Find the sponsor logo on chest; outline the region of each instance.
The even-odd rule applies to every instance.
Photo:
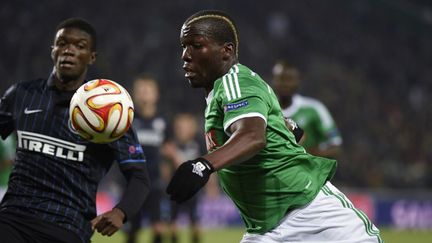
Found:
[[[18,147],[25,150],[37,152],[57,157],[63,159],[82,162],[84,159],[84,151],[86,150],[86,146],[77,144],[71,142],[48,136],[36,133],[24,131],[17,131],[18,141]]]

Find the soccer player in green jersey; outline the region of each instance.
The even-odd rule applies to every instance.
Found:
[[[281,60],[276,62],[273,68],[273,86],[279,100],[284,116],[293,119],[304,131],[304,136],[301,142],[302,146],[310,153],[317,156],[336,158],[340,153],[341,149],[342,139],[334,121],[330,113],[323,103],[313,98],[303,96],[297,93],[301,82],[299,69],[294,66],[287,63],[286,61]]]
[[[172,200],[180,203],[189,199],[206,184],[211,173],[217,172],[223,189],[239,210],[247,230],[241,243],[317,242],[380,242],[379,231],[362,212],[354,208],[350,201],[336,188],[329,181],[336,170],[336,161],[310,155],[295,140],[293,133],[288,130],[276,96],[271,87],[254,72],[238,62],[238,30],[231,17],[221,11],[200,11],[187,19],[181,29],[180,40],[183,50],[182,57],[184,64],[185,75],[192,87],[203,88],[206,93],[205,128],[208,153],[199,158],[182,163],[175,172],[167,188],[167,192]]]

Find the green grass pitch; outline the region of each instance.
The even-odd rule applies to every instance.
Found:
[[[432,230],[426,231],[410,230],[397,230],[385,228],[386,229],[381,229],[381,236],[386,243],[428,243],[432,242]],[[221,229],[203,230],[202,235],[202,243],[238,243],[242,237],[243,229],[239,228],[228,228],[226,229]],[[111,237],[105,237],[95,233],[92,239],[92,243],[121,243],[125,242],[125,237],[123,232],[119,232]],[[150,234],[148,230],[142,230],[140,233],[139,238],[137,243],[151,243],[150,238]],[[180,243],[189,243],[189,234],[187,230],[182,230],[180,236]],[[165,242],[169,243],[169,241]]]

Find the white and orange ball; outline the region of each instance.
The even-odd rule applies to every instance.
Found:
[[[114,81],[105,79],[95,79],[84,84],[76,91],[71,100],[69,109],[69,113],[72,126],[83,138],[95,143],[108,143],[116,140],[125,134],[129,128],[133,120],[134,112],[133,102],[127,90]]]

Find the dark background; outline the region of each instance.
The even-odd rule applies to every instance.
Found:
[[[270,83],[272,66],[276,59],[283,58],[299,66],[303,74],[302,94],[320,99],[327,105],[341,131],[344,141],[344,151],[336,178],[342,185],[359,187],[426,188],[432,186],[432,134],[430,130],[432,126],[432,2],[425,0],[366,0],[362,1],[330,0],[325,1],[303,0],[231,1],[227,0],[207,1],[197,0],[175,1],[67,1],[60,0],[11,1],[0,2],[0,92],[3,93],[12,83],[40,77],[47,77],[52,69],[50,50],[57,24],[67,18],[76,16],[85,18],[95,26],[98,32],[98,62],[90,71],[89,78],[107,78],[117,81],[130,89],[133,77],[142,72],[150,72],[157,76],[161,87],[161,108],[168,117],[180,111],[191,111],[201,117],[205,104],[202,90],[192,91],[183,76],[179,38],[179,31],[184,20],[196,11],[203,9],[218,9],[227,11],[237,22],[240,32],[240,62],[252,68]]]

